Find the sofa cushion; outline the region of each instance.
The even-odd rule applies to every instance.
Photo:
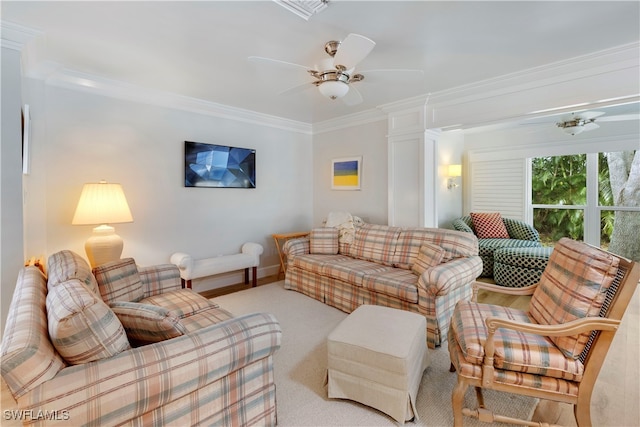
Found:
[[[412,268],[413,273],[420,275],[425,271],[430,268],[437,265],[442,261],[444,254],[444,249],[436,245],[427,243],[423,243],[419,250],[418,255],[414,264]]]
[[[414,227],[416,228],[406,228],[401,231],[396,247],[395,252],[394,266],[406,269],[411,269],[418,255],[420,247],[425,243],[433,244],[444,249],[443,257],[441,262],[447,262],[453,259],[478,255],[478,240],[475,234],[446,229]]]
[[[47,295],[46,301],[49,335],[54,346],[67,363],[74,365],[81,364],[114,356],[130,348],[124,328],[116,315],[97,295],[92,292],[78,278],[59,283],[50,289]]]
[[[326,263],[323,267],[322,275],[345,282],[361,288],[363,277],[368,274],[379,273],[393,268],[374,262],[356,259],[351,259],[336,263]]]
[[[532,296],[529,307],[531,317],[540,324],[551,325],[565,323],[580,318],[599,315],[608,289],[615,279],[618,269],[619,260],[614,256],[583,243],[563,237],[555,246],[537,287]],[[569,358],[578,358],[584,349],[590,335],[590,331],[567,337],[549,337]]]
[[[126,258],[101,265],[93,269],[93,273],[97,281],[99,289],[103,299],[107,304],[111,304],[117,301],[128,301],[135,302],[140,301],[143,297],[143,291],[142,284],[135,261],[131,258]]]
[[[392,268],[385,271],[364,275],[362,282],[362,287],[376,292],[381,299],[380,295],[385,295],[405,301],[416,304],[418,303],[418,289],[417,285],[418,279],[414,273],[408,270],[396,268]]]
[[[187,332],[192,332],[201,328],[215,324],[233,317],[229,312],[221,308],[215,303],[190,289],[179,289],[176,290],[152,296],[141,300],[140,303],[154,305],[165,308],[174,316],[179,319]]]
[[[118,317],[122,324],[130,341],[139,344],[145,344],[157,342],[176,337],[181,336],[187,333],[186,329],[181,323],[179,318],[166,308],[154,305],[122,301],[117,301],[110,305],[112,309]]]
[[[325,265],[338,263],[353,260],[353,258],[343,255],[327,255],[308,254],[304,255],[298,255],[287,259],[288,269],[291,267],[295,267],[318,274],[322,274]]]
[[[473,211],[470,215],[478,238],[502,238],[509,239],[510,237],[505,226],[500,213],[496,212],[492,213],[475,213]]]
[[[318,254],[333,255],[338,254],[339,244],[338,239],[339,235],[339,231],[337,228],[329,227],[313,228],[310,233],[310,254]]]
[[[76,253],[69,250],[62,250],[48,257],[47,265],[48,288],[71,279],[77,279],[84,283],[92,292],[99,294],[97,283],[93,275],[90,267],[86,260]]]
[[[394,264],[396,244],[401,231],[401,227],[395,227],[383,225],[365,224],[356,231],[353,247],[350,255],[356,258],[379,263],[390,266]]]

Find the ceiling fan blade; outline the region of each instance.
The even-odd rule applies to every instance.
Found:
[[[280,95],[290,95],[302,92],[304,91],[315,87],[313,83],[309,82],[291,87],[282,91],[277,94]]]
[[[584,131],[589,131],[594,130],[600,127],[600,126],[592,122],[590,123],[588,123],[583,126],[584,127]]]
[[[578,113],[575,115],[586,120],[593,119],[601,116],[605,114],[605,112],[593,111],[586,111]]]
[[[615,121],[637,120],[640,120],[640,114],[627,114],[623,115],[605,116],[597,119],[598,122]]]
[[[368,83],[378,83],[387,82],[390,80],[395,80],[404,83],[413,83],[421,81],[424,79],[424,71],[417,69],[372,69],[368,70],[363,70],[358,72],[365,76],[365,81]]]
[[[334,64],[343,66],[347,69],[353,68],[370,53],[376,44],[375,42],[366,37],[351,33],[341,43],[334,57]]]
[[[354,106],[359,104],[363,102],[363,98],[360,92],[351,84],[349,86],[349,90],[346,95],[340,99],[348,106]]]
[[[272,65],[289,68],[301,69],[307,71],[314,68],[302,65],[288,62],[274,59],[256,56],[251,56],[247,58],[250,62],[259,63],[266,63]]]

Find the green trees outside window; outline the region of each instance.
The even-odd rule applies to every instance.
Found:
[[[562,237],[569,237],[599,246],[626,257],[640,261],[640,150],[619,152],[610,152],[532,158],[532,199],[534,225],[540,233],[543,244],[552,245]]]

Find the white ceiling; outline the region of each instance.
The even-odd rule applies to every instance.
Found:
[[[539,66],[640,40],[640,1],[512,1],[485,2],[429,1],[331,1],[326,9],[306,21],[272,1],[182,1],[104,2],[10,1],[2,0],[1,20],[43,32],[44,42],[37,51],[37,59],[79,72],[307,123],[316,123],[402,99],[438,91]],[[362,34],[378,43],[371,54],[359,64],[358,70],[386,68],[407,68],[424,70],[424,79],[412,82],[402,80],[376,83],[372,77],[356,84],[365,101],[354,107],[322,97],[314,88],[297,94],[279,95],[280,91],[313,79],[303,71],[254,64],[246,59],[252,54],[310,66],[327,57],[323,49],[326,41],[345,38],[350,33]]]

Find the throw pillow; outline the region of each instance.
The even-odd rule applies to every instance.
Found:
[[[117,301],[110,305],[112,309],[118,317],[124,328],[130,341],[140,345],[158,342],[176,337],[181,336],[187,333],[179,318],[172,314],[167,308],[151,305],[132,302]]]
[[[556,244],[529,304],[529,314],[538,324],[555,325],[590,316],[598,316],[605,300],[607,291],[615,279],[618,269],[618,259],[607,253],[580,242],[564,238]],[[581,334],[570,336],[549,337],[567,357],[578,358],[584,349],[590,335],[588,331]]]
[[[76,253],[69,250],[62,250],[50,256],[47,262],[47,282],[48,288],[71,279],[77,279],[84,283],[91,291],[97,294],[99,293],[97,284],[90,267],[86,260]]]
[[[130,301],[135,302],[140,301],[143,297],[142,283],[135,262],[132,258],[126,258],[101,265],[93,269],[93,273],[97,281],[99,290],[103,299],[107,304],[111,304],[117,301]]]
[[[440,264],[443,258],[445,251],[442,247],[433,244],[423,243],[419,249],[418,255],[412,269],[415,274],[420,275],[425,271],[430,268]]]
[[[510,237],[505,226],[500,213],[496,212],[497,213],[470,213],[475,230],[478,238],[500,238],[509,239]]]
[[[130,348],[124,328],[116,315],[97,295],[92,292],[77,278],[60,283],[50,289],[46,298],[46,305],[50,338],[53,345],[66,362],[72,365],[81,364],[114,356]]]
[[[338,253],[339,245],[339,229],[332,227],[324,227],[320,228],[311,229],[310,236],[310,254],[319,254],[334,255]]]

